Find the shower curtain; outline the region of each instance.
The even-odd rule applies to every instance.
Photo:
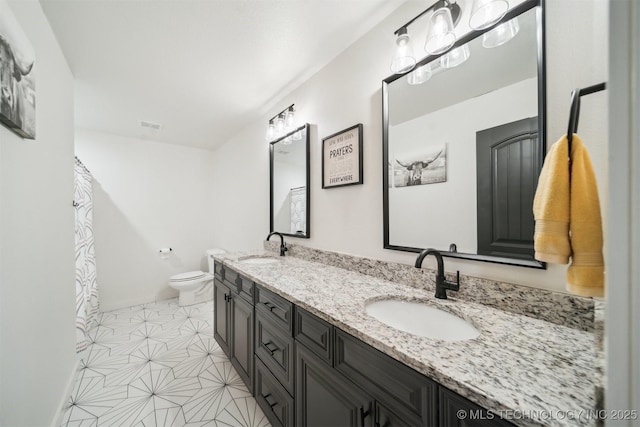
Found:
[[[98,290],[96,278],[96,271],[92,217],[93,202],[92,175],[76,156],[74,168],[74,191],[75,223],[76,273],[76,348],[77,352],[83,351],[88,345],[87,333],[93,326],[97,325],[97,319],[99,306],[98,301]]]
[[[290,215],[290,232],[293,234],[306,233],[306,187],[304,186],[290,189],[290,200],[291,204]]]

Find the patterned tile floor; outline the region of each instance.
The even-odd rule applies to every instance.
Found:
[[[90,331],[91,345],[80,354],[81,367],[77,374],[74,388],[64,412],[62,426],[217,426],[269,427],[269,422],[213,337],[213,301],[186,307],[178,307],[176,299],[172,299],[99,314],[99,325]]]

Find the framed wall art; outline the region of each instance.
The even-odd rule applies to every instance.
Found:
[[[358,124],[322,139],[322,189],[360,184],[363,184],[363,136],[362,134],[363,124]]]
[[[5,1],[0,1],[0,122],[8,128],[22,137],[29,139],[35,139],[36,127],[36,117],[35,112],[36,102],[35,79],[35,53],[31,44]]]

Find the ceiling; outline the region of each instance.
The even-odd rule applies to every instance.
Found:
[[[287,105],[277,105],[278,98],[306,80],[406,0],[39,0],[75,77],[75,127],[214,150],[246,126],[264,116],[276,114]],[[159,131],[141,126],[140,121],[161,124]]]

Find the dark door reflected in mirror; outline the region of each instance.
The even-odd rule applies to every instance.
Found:
[[[270,231],[280,233],[284,235],[305,238],[310,238],[309,224],[310,218],[309,162],[309,125],[306,124],[270,144]]]
[[[425,248],[437,248],[445,256],[540,268],[546,266],[533,258],[533,227],[532,202],[545,151],[544,58],[543,13],[538,1],[529,0],[522,3],[509,12],[503,22],[517,20],[518,30],[514,38],[495,47],[489,30],[466,34],[455,47],[468,59],[452,68],[452,57],[426,57],[416,67],[429,65],[432,77],[420,84],[413,84],[409,75],[393,75],[383,82],[384,230],[384,248],[415,252]]]

